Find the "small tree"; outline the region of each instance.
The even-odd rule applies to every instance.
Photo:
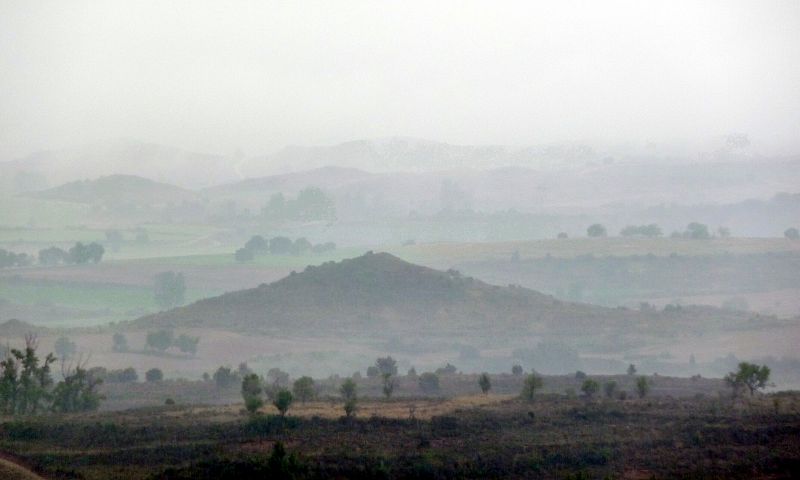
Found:
[[[395,385],[395,381],[391,373],[382,373],[383,385],[383,392],[384,396],[388,399],[392,396],[394,389]]]
[[[213,375],[213,378],[218,388],[227,388],[234,385],[238,382],[240,377],[228,367],[224,366],[220,366]]]
[[[646,376],[641,376],[637,378],[636,386],[637,394],[640,398],[644,398],[649,393],[650,389],[650,384]]]
[[[483,394],[488,394],[491,388],[491,381],[488,373],[485,372],[480,375],[478,382],[480,388]]]
[[[512,373],[514,376],[518,376],[523,374],[523,367],[520,365],[516,364],[512,366]]]
[[[166,351],[173,343],[173,331],[165,329],[147,333],[146,340],[147,347],[162,352]]]
[[[91,411],[96,410],[104,397],[95,391],[103,380],[91,374],[80,361],[74,369],[62,362],[62,372],[63,380],[58,383],[52,393],[52,404],[51,409],[56,412],[68,412]]]
[[[609,381],[604,384],[604,392],[607,398],[613,398],[615,395],[617,391],[617,385],[616,381]]]
[[[592,379],[585,379],[581,387],[581,390],[586,397],[590,399],[599,391],[599,386],[598,382]]]
[[[593,224],[587,228],[587,235],[590,237],[606,237],[607,233],[606,228],[601,224],[597,223]]]
[[[241,392],[247,411],[252,415],[256,413],[263,405],[262,395],[263,391],[260,378],[255,374],[247,374],[242,381]]]
[[[543,382],[542,378],[535,374],[529,374],[524,381],[523,386],[521,393],[521,398],[526,401],[531,402],[534,400],[534,396],[536,391],[543,387]]]
[[[199,337],[192,337],[185,334],[181,334],[174,342],[174,345],[178,347],[181,352],[186,353],[195,354],[197,350],[197,346],[199,342]]]
[[[293,390],[294,396],[304,403],[314,398],[316,393],[313,379],[308,376],[303,376],[294,381]]]
[[[745,362],[739,363],[738,372],[731,372],[726,376],[725,381],[734,389],[734,396],[741,387],[747,388],[752,397],[756,392],[766,387],[768,382],[771,371],[769,367],[765,365],[761,366]]]
[[[439,377],[434,373],[426,372],[419,376],[418,383],[421,390],[425,393],[429,394],[438,393],[440,388],[439,381]]]
[[[163,380],[163,373],[160,369],[156,368],[152,368],[145,373],[145,378],[147,382],[159,382]]]
[[[380,373],[380,374],[384,374],[397,375],[398,370],[397,368],[396,361],[390,356],[386,356],[388,357],[378,358],[375,365]]]
[[[637,370],[634,364],[629,364],[627,371],[627,374],[631,376],[636,374]]]
[[[294,398],[291,392],[285,389],[282,389],[278,391],[273,400],[273,404],[278,410],[281,416],[285,416],[289,408],[293,402]]]
[[[357,407],[357,384],[351,379],[346,379],[340,387],[340,392],[344,400],[344,409],[347,417],[351,417],[356,413]]]
[[[792,240],[796,240],[800,239],[800,231],[796,228],[792,227],[785,230],[784,234],[785,238]]]

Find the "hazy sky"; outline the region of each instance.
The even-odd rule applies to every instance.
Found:
[[[343,2],[63,1],[45,2],[0,0],[0,159],[42,149],[127,137],[226,154],[238,147],[255,156],[289,144],[325,144],[359,138],[404,135],[468,144],[537,144],[577,139],[611,142],[638,142],[701,138],[744,131],[757,140],[786,149],[800,146],[800,1],[529,2]]]

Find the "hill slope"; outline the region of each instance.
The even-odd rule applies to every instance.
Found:
[[[133,323],[141,327],[213,327],[255,332],[301,333],[308,335],[325,332],[330,333],[385,334],[417,333],[450,335],[469,329],[470,335],[506,335],[603,331],[639,317],[636,312],[561,302],[549,296],[525,288],[492,286],[454,271],[443,272],[405,262],[388,253],[371,253],[337,263],[331,262],[292,274],[274,283],[202,300],[188,306],[140,318]]]
[[[28,194],[28,196],[44,199],[93,204],[110,204],[133,203],[139,205],[163,205],[196,199],[196,194],[192,192],[173,185],[157,182],[141,177],[130,175],[110,175],[91,180],[76,181],[67,183],[47,190]]]

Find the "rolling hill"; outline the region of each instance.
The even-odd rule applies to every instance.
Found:
[[[463,335],[499,338],[517,336],[551,334],[605,334],[646,325],[666,314],[650,313],[563,302],[535,291],[516,286],[503,287],[490,285],[452,270],[440,271],[406,262],[387,253],[369,253],[356,258],[309,267],[273,283],[202,300],[190,305],[134,320],[130,326],[141,328],[205,327],[259,333],[314,336],[320,334],[379,336],[398,334],[442,336]],[[687,308],[685,315],[673,317],[675,326],[680,319],[696,318]],[[712,316],[719,313],[714,309],[701,311],[701,316]],[[729,313],[730,318],[742,315]],[[654,325],[667,325],[664,321]]]
[[[139,205],[161,205],[196,200],[197,194],[173,185],[153,181],[142,177],[130,175],[110,175],[91,180],[86,180],[70,182],[50,189],[26,194],[32,197],[42,199],[92,204],[122,204],[129,203]]]

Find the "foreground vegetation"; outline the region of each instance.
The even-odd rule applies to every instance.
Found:
[[[108,414],[95,413],[6,421],[0,425],[0,445],[47,477],[92,479],[205,478],[482,478],[497,477],[520,478],[791,478],[800,471],[800,396],[788,392],[735,403],[720,398],[608,400],[569,399],[561,395],[543,395],[530,402],[504,397],[492,398],[477,406],[471,398],[452,400],[448,410],[423,419],[416,412],[440,400],[370,400],[367,404],[379,403],[407,412],[394,418],[361,414],[351,417],[244,415],[236,408],[169,406]]]

